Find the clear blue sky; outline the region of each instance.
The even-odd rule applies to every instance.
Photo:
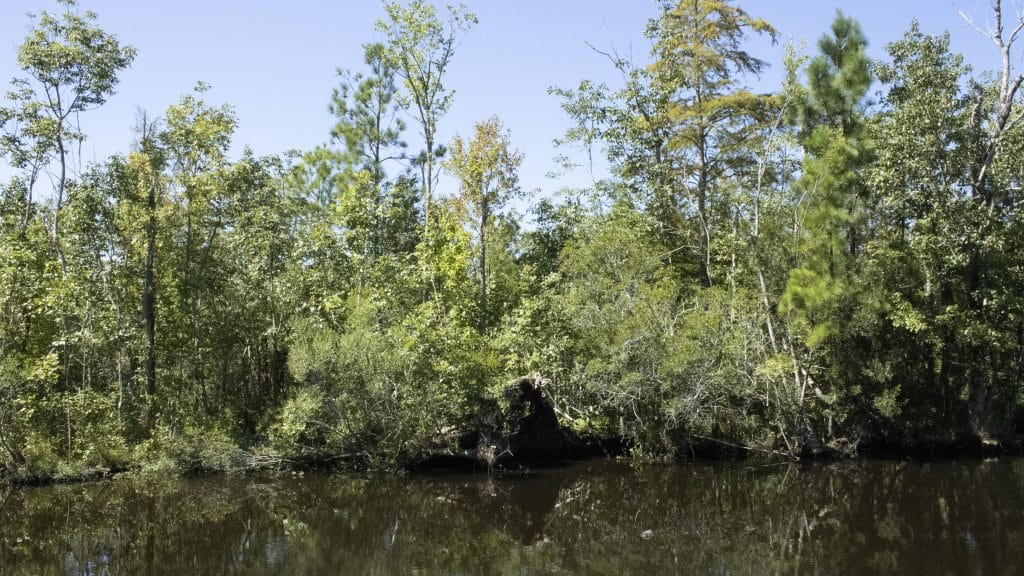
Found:
[[[380,2],[368,0],[81,0],[82,7],[100,13],[99,25],[140,50],[133,67],[122,74],[117,94],[102,108],[83,117],[83,128],[90,137],[82,151],[86,162],[129,149],[136,109],[159,115],[199,80],[212,84],[211,103],[231,102],[239,118],[235,149],[248,145],[259,154],[279,153],[289,149],[307,149],[326,140],[332,121],[326,109],[338,66],[358,69],[362,62],[362,44],[375,40],[374,21],[380,14]],[[582,176],[552,180],[544,176],[553,168],[553,141],[568,126],[557,99],[545,93],[549,86],[572,87],[585,77],[615,85],[619,78],[604,59],[584,43],[629,50],[642,63],[650,47],[642,32],[645,21],[656,13],[656,4],[650,0],[472,0],[467,3],[481,20],[460,46],[446,83],[457,90],[455,106],[439,127],[443,141],[471,131],[474,122],[498,114],[510,130],[514,144],[527,155],[521,174],[523,188],[549,191],[583,182]],[[759,87],[769,88],[778,85],[784,40],[808,38],[808,51],[829,25],[838,7],[860,20],[870,40],[872,56],[881,56],[885,44],[900,37],[913,17],[919,18],[926,33],[952,32],[954,48],[964,52],[977,69],[993,68],[999,60],[987,40],[965,25],[957,10],[986,16],[988,1],[970,0],[741,0],[740,5],[756,16],[765,17],[779,29],[783,38],[778,46],[756,41],[750,49],[773,66]],[[1,0],[0,5],[0,82],[19,74],[14,54],[31,22],[24,13],[44,9],[55,12],[62,8],[49,0]]]

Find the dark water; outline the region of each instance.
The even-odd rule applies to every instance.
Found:
[[[528,477],[444,476],[360,480],[345,476],[221,477],[189,480],[125,477],[98,484],[27,489],[0,488],[0,575],[92,574],[264,574],[335,575],[450,574],[454,575],[537,574],[638,575],[683,574],[743,575],[784,574],[1024,575],[1024,460],[1004,459],[995,461],[863,462],[824,466],[726,464],[639,468],[608,462],[539,471]]]

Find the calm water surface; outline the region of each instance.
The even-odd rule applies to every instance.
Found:
[[[799,574],[1024,575],[1024,459],[997,460],[920,462],[874,461],[828,465],[777,465],[760,467],[742,463],[635,468],[612,462],[589,463],[512,478],[460,475],[382,479],[362,479],[335,475],[221,477],[186,480],[126,477],[96,484],[26,489],[0,488],[0,575],[206,574],[371,575],[420,574],[483,575],[581,574],[614,575],[702,574],[725,575]]]

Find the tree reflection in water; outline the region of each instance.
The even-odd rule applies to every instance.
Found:
[[[127,476],[99,484],[0,490],[0,575],[169,574],[665,574],[1024,574],[1024,489],[1021,460],[932,462],[870,461],[829,465],[755,465],[739,463],[634,468],[615,462],[596,462],[509,478],[455,475],[379,479],[332,475],[216,477],[187,480]]]

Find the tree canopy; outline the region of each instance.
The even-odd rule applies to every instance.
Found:
[[[665,1],[645,31],[652,49],[636,61],[605,52],[622,81],[617,87],[577,78],[550,90],[560,100],[572,127],[558,142],[610,167],[580,190],[523,192],[518,174],[523,158],[499,114],[450,131],[462,134],[445,143],[437,136],[456,95],[447,73],[477,17],[464,6],[386,2],[362,61],[342,64],[333,93],[324,95],[333,119],[314,149],[278,156],[232,153],[238,119],[231,104],[211,101],[209,86],[201,82],[162,112],[142,111],[125,151],[70,171],[82,134],[76,117],[106,104],[137,52],[100,26],[99,16],[65,0],[60,13],[39,12],[14,55],[22,71],[0,103],[0,156],[12,176],[0,185],[0,473],[50,477],[90,467],[216,468],[300,461],[392,469],[461,449],[495,450],[488,439],[511,434],[528,417],[511,404],[509,391],[530,385],[576,438],[614,440],[637,458],[669,458],[742,449],[791,458],[824,453],[1012,444],[1024,435],[1024,223],[1020,210],[1024,165],[1019,36],[1024,22],[993,0],[988,35],[999,57],[991,70],[950,51],[950,34],[929,36],[915,23],[875,61],[866,54],[870,31],[840,11],[808,55],[791,48],[784,63],[768,63],[752,50],[751,38],[778,36],[771,24],[731,0]],[[785,69],[783,85],[759,93],[750,88],[770,64]]]

